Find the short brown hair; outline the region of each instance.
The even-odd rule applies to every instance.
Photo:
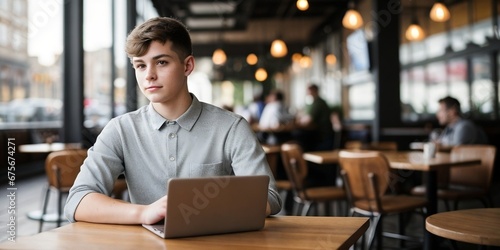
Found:
[[[179,21],[175,19],[166,17],[156,17],[150,19],[142,24],[137,26],[131,31],[126,40],[125,50],[129,58],[143,56],[147,51],[154,40],[164,44],[168,41],[172,41],[172,48],[178,55],[181,60],[185,59],[187,56],[192,55],[192,47],[190,35],[186,27]]]
[[[446,96],[438,101],[438,103],[442,103],[445,105],[446,109],[453,109],[456,111],[457,115],[461,116],[462,115],[461,111],[461,107],[460,103],[457,99],[450,96]]]

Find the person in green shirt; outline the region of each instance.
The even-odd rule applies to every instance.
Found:
[[[326,101],[319,96],[319,87],[315,84],[310,84],[307,89],[306,104],[305,109],[304,107],[305,114],[299,118],[298,122],[300,129],[299,138],[298,138],[303,147],[304,151],[316,151],[333,149],[334,141],[334,132],[330,117],[331,115],[331,111]]]

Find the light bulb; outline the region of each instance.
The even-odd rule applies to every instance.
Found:
[[[258,60],[258,57],[254,54],[252,53],[248,55],[246,59],[246,61],[249,65],[253,65],[257,64]]]
[[[363,20],[360,14],[360,13],[353,9],[349,9],[345,14],[342,21],[343,26],[346,28],[354,30],[360,28],[363,24]]]
[[[423,39],[425,35],[424,31],[423,30],[418,24],[414,23],[407,28],[407,29],[405,33],[405,37],[410,41],[419,41]]]
[[[306,11],[309,7],[309,5],[308,0],[297,0],[296,5],[298,9],[302,11]]]
[[[277,39],[272,42],[272,43],[270,52],[272,56],[278,58],[286,56],[287,52],[287,47],[284,41],[279,39]]]
[[[446,6],[444,4],[437,2],[433,5],[433,6],[430,12],[430,17],[433,21],[438,22],[443,22],[447,21],[450,17],[450,13]]]
[[[226,62],[227,58],[225,52],[221,49],[219,48],[214,51],[212,58],[213,63],[217,65],[222,65]]]
[[[255,72],[255,76],[256,80],[260,81],[261,82],[266,80],[268,75],[266,70],[264,68],[260,68]]]

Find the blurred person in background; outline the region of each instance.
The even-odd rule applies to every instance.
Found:
[[[287,108],[284,103],[284,93],[278,90],[274,90],[268,95],[266,99],[266,103],[259,121],[259,138],[265,143],[275,145],[279,144],[291,139],[290,129],[293,128],[294,115],[290,114]]]
[[[254,95],[253,101],[248,105],[248,110],[250,113],[250,117],[249,122],[252,124],[258,124],[265,106],[265,102],[261,93]]]
[[[319,87],[315,84],[310,84],[307,89],[306,105],[304,109],[304,114],[297,117],[297,122],[299,129],[296,134],[297,139],[305,151],[314,151],[329,150],[333,149],[334,143],[334,133],[331,121],[331,110],[325,100],[319,96]]]
[[[444,130],[434,130],[430,135],[430,140],[442,147],[447,147],[464,144],[484,144],[488,142],[487,137],[483,130],[471,121],[464,118],[461,109],[460,102],[455,98],[448,96],[439,100],[439,107],[436,116],[440,125],[444,126]]]

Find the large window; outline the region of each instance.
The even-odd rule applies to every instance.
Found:
[[[500,94],[496,91],[491,70],[492,63],[498,63],[491,61],[491,53],[499,53],[499,49],[488,43],[488,37],[493,37],[493,28],[491,19],[487,19],[462,27],[456,28],[448,33],[436,34],[421,42],[408,43],[401,45],[400,54],[402,64],[400,97],[403,106],[402,121],[419,121],[432,119],[438,107],[438,100],[448,95],[456,98],[460,101],[462,110],[467,117],[482,120],[493,120],[498,118],[498,114],[494,114],[499,104],[495,102]],[[451,37],[449,41],[446,36]],[[443,53],[445,47],[447,52]],[[424,42],[427,46],[423,47]]]
[[[476,56],[472,58],[472,74],[471,97],[471,114],[474,118],[489,119],[495,119],[494,108],[494,100],[495,94],[493,86],[491,71],[491,63],[489,55],[482,55],[480,56]]]
[[[90,128],[100,129],[112,118],[111,109],[111,98],[112,84],[114,84],[113,76],[111,76],[111,71],[113,66],[111,55],[112,36],[111,17],[112,9],[110,0],[86,0],[84,3],[84,49],[85,52],[84,58],[84,127]]]
[[[0,0],[0,9],[2,16],[0,23],[0,129],[31,127],[56,127],[60,126],[62,106],[61,98],[62,93],[61,76],[62,32],[62,1],[54,1],[16,0],[17,1]]]
[[[367,83],[357,84],[349,86],[349,104],[350,108],[348,118],[354,120],[372,120],[375,116],[374,109],[373,109],[375,102],[375,86],[374,82],[365,82]]]
[[[467,81],[468,76],[467,65],[467,61],[464,59],[455,59],[450,61],[448,65],[448,69],[446,73],[448,76],[450,82],[448,91],[449,95],[453,97],[458,99],[461,104],[461,108],[463,112],[467,112],[470,110],[469,99],[469,87]]]

